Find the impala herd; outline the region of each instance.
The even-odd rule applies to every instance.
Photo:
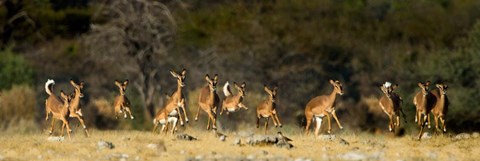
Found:
[[[244,82],[239,86],[235,81],[233,84],[237,92],[233,94],[228,80],[223,87],[223,92],[225,96],[220,107],[220,98],[217,92],[218,75],[211,77],[207,74],[205,78],[207,85],[201,88],[198,103],[198,109],[194,120],[197,121],[200,113],[200,109],[208,115],[207,130],[211,129],[216,130],[217,118],[217,110],[220,110],[220,115],[236,112],[242,109],[247,110],[249,109],[242,103],[245,96],[246,83]],[[415,94],[413,102],[416,108],[415,121],[420,126],[420,131],[417,138],[421,140],[425,126],[431,128],[430,113],[434,115],[435,129],[440,132],[446,132],[445,118],[448,111],[449,102],[446,94],[448,86],[442,83],[436,84],[436,89],[430,91],[430,81],[419,82],[420,91]],[[74,92],[70,94],[66,94],[60,90],[60,97],[56,96],[53,92],[54,81],[49,78],[45,84],[46,93],[49,95],[45,102],[46,114],[46,120],[50,119],[48,114],[52,114],[52,122],[49,134],[53,134],[54,120],[57,119],[62,121],[62,134],[63,136],[65,126],[69,138],[72,131],[69,125],[69,117],[77,118],[83,127],[87,138],[89,134],[84,122],[80,104],[80,100],[83,96],[82,90],[85,82],[77,83],[70,79],[70,83],[74,88]],[[184,120],[187,124],[189,122],[186,111],[186,99],[182,91],[185,86],[186,70],[184,69],[179,73],[170,70],[171,75],[177,80],[177,90],[172,94],[166,96],[167,100],[163,107],[156,114],[153,119],[153,132],[155,133],[158,125],[162,125],[161,132],[167,132],[171,123],[171,133],[177,132],[177,123],[180,119],[180,124],[184,126]],[[334,90],[329,94],[321,95],[313,98],[306,104],[305,111],[306,125],[305,130],[305,134],[309,135],[309,127],[313,120],[316,137],[319,133],[323,119],[326,117],[328,122],[328,128],[327,133],[331,134],[331,116],[335,120],[339,128],[344,129],[336,115],[335,104],[336,96],[344,94],[341,81],[335,80],[329,80]],[[406,123],[406,117],[402,109],[402,105],[403,101],[402,97],[395,92],[399,85],[386,82],[379,87],[383,94],[379,99],[379,105],[389,119],[388,130],[393,133],[400,125],[400,117],[401,115]],[[255,126],[259,129],[260,119],[265,118],[265,134],[267,133],[268,123],[270,119],[276,127],[283,127],[278,117],[276,99],[278,87],[270,88],[264,84],[264,91],[268,94],[268,98],[260,103],[257,107],[256,114],[257,121]],[[123,114],[125,120],[129,114],[131,120],[135,119],[131,110],[131,104],[125,94],[127,86],[129,81],[120,82],[115,80],[115,84],[119,89],[119,95],[115,97],[114,104],[115,118],[118,119],[118,114]]]

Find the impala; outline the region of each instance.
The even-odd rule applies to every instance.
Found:
[[[260,118],[264,118],[266,119],[265,124],[265,135],[267,132],[267,130],[269,118],[272,118],[273,124],[274,122],[275,127],[282,127],[282,123],[281,125],[279,118],[278,120],[278,115],[276,109],[276,99],[277,91],[278,87],[276,86],[272,89],[274,90],[269,89],[266,85],[264,85],[264,89],[267,93],[269,95],[268,99],[260,103],[257,107],[257,128],[259,128],[259,126]]]
[[[161,132],[165,132],[165,134],[168,130],[168,124],[171,123],[172,123],[172,130],[171,132],[173,135],[176,130],[177,132],[177,123],[179,115],[180,114],[169,115],[172,113],[168,113],[167,110],[170,107],[166,107],[169,106],[184,106],[185,104],[185,99],[181,99],[181,101],[176,103],[178,104],[176,105],[167,103],[165,107],[158,111],[154,119],[153,120],[154,127],[153,128],[153,133],[155,133],[156,129],[159,124],[162,124]]]
[[[394,90],[399,86],[396,84],[393,85],[389,82],[384,82],[386,83],[379,87],[384,94],[381,98],[380,97],[379,104],[380,106],[384,112],[388,115],[389,119],[389,130],[390,132],[394,132],[395,128],[400,126],[400,113],[402,113],[405,121],[406,121],[406,117],[401,107],[402,99],[399,95],[394,92]],[[393,120],[396,119],[395,121]]]
[[[223,88],[224,93],[226,97],[224,99],[222,103],[222,108],[220,114],[221,116],[225,110],[228,115],[230,111],[231,112],[235,112],[242,108],[246,110],[248,110],[248,109],[242,102],[245,95],[245,90],[246,84],[244,81],[241,86],[238,86],[235,81],[234,83],[234,87],[237,89],[237,94],[235,95],[233,95],[229,87],[229,85],[228,81],[227,81]]]
[[[69,106],[70,112],[69,117],[73,118],[77,118],[83,127],[86,135],[88,138],[89,134],[88,131],[84,122],[83,117],[82,110],[80,104],[80,98],[84,97],[82,91],[84,84],[83,80],[79,85],[72,80],[70,80],[70,84],[74,87],[74,91],[73,93],[69,95],[69,99],[71,100]],[[64,126],[66,125],[62,126],[62,132],[65,127]]]
[[[426,125],[430,126],[428,120],[428,115],[431,111],[434,106],[435,106],[436,100],[435,96],[433,96],[433,95],[429,90],[430,81],[424,82],[426,83],[419,82],[418,85],[421,89],[421,91],[417,92],[413,100],[413,103],[416,107],[416,113],[415,120],[421,128],[418,137],[419,141],[420,140],[423,133],[424,127]]]
[[[436,84],[437,89],[433,90],[432,93],[436,98],[437,101],[435,105],[432,110],[432,111],[434,118],[435,123],[435,127],[437,131],[442,131],[439,127],[439,119],[442,124],[443,133],[444,132],[446,132],[446,127],[445,118],[448,112],[449,100],[447,96],[447,92],[448,86],[442,83],[438,83],[440,84]]]
[[[53,90],[53,86],[55,83],[52,79],[48,79],[45,85],[45,87],[46,93],[50,96],[46,99],[45,103],[46,111],[46,116],[45,120],[48,120],[49,116],[50,112],[51,113],[53,118],[52,119],[51,127],[49,132],[50,136],[53,132],[54,124],[55,119],[61,120],[64,124],[61,126],[66,126],[67,130],[68,137],[70,138],[70,134],[72,130],[71,130],[69,125],[68,118],[70,113],[69,104],[70,104],[68,96],[62,91],[60,92],[61,94],[61,100],[52,92]],[[63,128],[62,130],[62,136],[63,134]]]
[[[186,69],[183,69],[180,75],[173,71],[170,71],[171,75],[177,79],[177,89],[169,98],[167,102],[169,102],[174,105],[178,105],[181,100],[186,98],[184,96],[182,93],[182,88],[185,87]],[[183,111],[186,124],[187,123],[189,122],[186,111],[185,104],[185,100],[184,103],[180,106],[175,106],[177,107],[176,110],[177,110],[179,114],[180,123],[183,127],[184,123],[182,116],[181,118],[180,111],[180,107]],[[172,111],[167,111],[170,112]]]
[[[309,127],[311,123],[312,120],[315,119],[316,128],[315,129],[315,135],[317,136],[319,132],[323,118],[327,115],[328,125],[328,133],[332,132],[331,131],[331,123],[330,114],[333,116],[338,125],[340,129],[344,129],[343,128],[338,120],[338,119],[335,112],[335,103],[336,95],[338,94],[342,95],[344,94],[342,86],[342,85],[337,79],[336,81],[330,80],[330,84],[334,87],[330,95],[324,95],[318,96],[309,101],[306,106],[305,111],[305,115],[307,123],[306,125],[306,129],[305,129],[307,136],[309,133]]]
[[[211,129],[210,128],[210,120],[212,123],[212,129],[216,130],[216,120],[217,112],[216,112],[219,105],[219,101],[220,101],[218,94],[216,92],[216,87],[218,79],[218,75],[216,73],[213,79],[210,78],[208,74],[205,76],[206,82],[207,80],[208,85],[202,88],[200,92],[199,99],[199,105],[195,119],[197,121],[199,116],[200,110],[201,109],[207,113],[208,115],[207,130]]]
[[[116,80],[115,79],[115,84],[119,89],[119,91],[120,95],[116,96],[115,99],[114,103],[115,115],[116,113],[115,118],[118,119],[118,114],[119,114],[123,113],[126,120],[127,116],[127,111],[133,121],[134,117],[131,112],[131,104],[129,100],[126,96],[125,94],[127,85],[128,85],[128,79],[121,83]]]

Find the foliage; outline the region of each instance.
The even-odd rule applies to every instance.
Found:
[[[0,50],[0,55],[2,55],[2,58],[0,60],[0,89],[8,89],[12,87],[12,85],[19,84],[29,84],[29,85],[33,83],[33,70],[23,56],[15,54],[9,47],[8,49],[1,51]]]

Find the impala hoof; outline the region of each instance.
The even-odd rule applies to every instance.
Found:
[[[196,118],[193,120],[197,121],[198,119],[198,117],[194,117]]]
[[[345,128],[342,126],[338,127],[342,130]]]
[[[134,118],[133,116],[130,117],[132,121]]]
[[[185,122],[188,123],[189,123],[189,120],[187,118]]]
[[[284,126],[281,124],[278,126],[281,128]]]

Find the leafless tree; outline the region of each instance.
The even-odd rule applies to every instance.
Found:
[[[92,31],[83,39],[83,43],[88,56],[88,60],[97,62],[96,64],[108,65],[105,70],[112,70],[109,72],[119,72],[112,75],[117,79],[123,79],[119,75],[127,77],[133,81],[133,87],[137,90],[142,101],[146,119],[151,119],[154,113],[155,90],[160,88],[158,74],[159,70],[168,70],[161,67],[167,62],[169,51],[173,46],[173,41],[176,31],[176,27],[175,22],[168,8],[159,2],[148,0],[115,0],[104,6],[94,17],[94,21],[100,22],[91,26]],[[109,83],[114,80],[102,80],[103,82]]]

